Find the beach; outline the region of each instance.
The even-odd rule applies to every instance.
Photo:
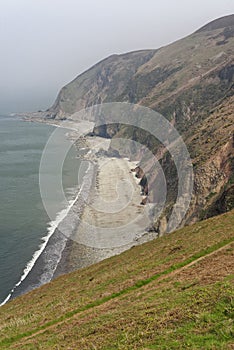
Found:
[[[148,218],[150,209],[150,205],[143,206],[141,203],[143,198],[139,184],[140,180],[135,177],[135,173],[131,170],[135,168],[137,163],[124,158],[99,155],[100,149],[107,152],[110,144],[110,140],[97,137],[85,137],[86,146],[90,149],[85,158],[95,164],[96,170],[92,180],[92,186],[87,200],[80,215],[79,224],[68,241],[56,270],[54,277],[81,268],[85,267],[122,252],[134,246],[149,240],[155,238],[155,234],[146,230],[149,224]]]
[[[51,149],[53,155],[55,151],[61,154],[65,144],[67,148],[67,142],[74,145],[74,155],[69,158],[69,165],[66,169],[67,176],[65,191],[69,191],[69,200],[65,203],[59,202],[60,208],[54,218],[49,222],[47,216],[41,226],[41,232],[29,258],[24,261],[18,276],[5,293],[3,303],[42,285],[61,275],[93,264],[157,237],[155,232],[148,231],[150,225],[149,216],[151,208],[150,204],[142,205],[141,201],[147,197],[141,194],[140,178],[136,178],[134,170],[139,162],[120,157],[112,148],[110,139],[87,135],[93,127],[93,123],[85,121],[79,122],[43,121],[43,123],[55,126],[55,135],[59,135],[60,142]],[[48,185],[53,191],[53,176],[58,173],[53,168],[51,182],[45,184],[47,192]],[[39,129],[42,121],[38,119],[32,120],[28,121],[40,122],[35,124],[35,130]],[[19,121],[20,125],[27,127],[31,125]],[[83,161],[85,166],[82,171],[78,170]],[[77,169],[80,177],[77,185]],[[73,168],[72,179],[69,175]]]

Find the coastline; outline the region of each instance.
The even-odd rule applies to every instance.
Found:
[[[62,206],[57,212],[55,218],[44,222],[46,223],[40,230],[41,235],[39,238],[38,244],[32,252],[31,257],[25,261],[25,264],[20,272],[18,279],[8,290],[6,295],[1,301],[0,305],[2,305],[18,296],[38,287],[50,281],[53,277],[54,272],[60,259],[68,238],[71,233],[71,225],[66,224],[66,233],[64,234],[59,231],[59,228],[63,221],[69,222],[69,212],[76,202],[77,207],[77,211],[79,211],[78,205],[81,205],[79,195],[80,188],[75,183],[73,184],[67,182],[64,188],[65,192],[70,186],[70,194],[68,194],[66,206]],[[18,120],[21,122],[31,122],[40,126],[44,124],[65,130],[63,132],[65,137],[69,142],[69,134],[77,133],[77,128],[72,127],[76,125],[69,125],[69,128],[60,122],[53,123],[38,119],[34,120],[20,117],[20,118],[15,117],[14,120]],[[88,125],[80,125],[85,129]],[[57,129],[53,129],[52,133]],[[49,139],[52,134],[49,134]],[[48,140],[45,140],[45,145]]]
[[[136,167],[136,162],[131,162],[125,158],[115,158],[96,154],[100,149],[108,151],[110,140],[93,137],[86,137],[85,140],[90,150],[85,158],[91,160],[97,165],[97,170],[92,180],[92,185],[89,192],[88,200],[85,204],[81,213],[80,221],[66,245],[53,277],[55,278],[62,274],[68,273],[77,269],[83,268],[120,253],[129,249],[132,247],[153,239],[157,237],[155,233],[146,231],[148,224],[144,214],[148,215],[149,208],[141,205],[142,197],[138,179],[134,175],[131,169]],[[130,186],[131,191],[127,196],[127,190]],[[92,237],[91,229],[96,232]],[[117,229],[113,234],[113,228]],[[116,237],[116,231],[120,236]]]
[[[48,121],[40,121],[43,123],[68,130],[66,136],[73,143],[77,149],[77,158],[89,161],[93,168],[86,176],[87,184],[81,183],[81,187],[77,196],[66,215],[56,228],[46,243],[46,247],[38,258],[28,276],[14,291],[10,299],[12,299],[44,284],[61,275],[96,263],[107,258],[120,253],[136,245],[146,242],[155,238],[155,233],[148,232],[140,227],[135,222],[129,229],[131,237],[118,244],[115,237],[111,238],[107,245],[99,246],[98,238],[94,245],[84,239],[87,233],[82,226],[82,220],[87,221],[87,216],[91,218],[89,211],[93,205],[99,205],[99,223],[97,223],[101,230],[107,226],[110,218],[110,213],[100,213],[103,204],[102,197],[108,195],[104,199],[108,207],[112,199],[116,197],[116,185],[120,179],[120,173],[121,171],[122,181],[126,181],[127,177],[135,195],[132,199],[130,207],[124,208],[124,205],[129,203],[122,203],[124,210],[117,210],[117,217],[112,219],[109,228],[121,224],[121,217],[125,218],[122,224],[126,224],[131,216],[137,216],[137,213],[142,212],[146,209],[140,205],[143,197],[140,193],[139,179],[136,179],[130,168],[136,168],[136,162],[131,162],[127,159],[123,158],[114,158],[108,153],[111,140],[93,136],[85,136],[90,125],[86,123],[70,123],[71,127],[60,121],[55,122]],[[122,190],[120,185],[120,197],[124,198],[126,190],[126,185]],[[48,257],[52,258],[52,264],[48,265]],[[40,123],[39,119],[34,120],[25,120]],[[101,193],[100,190],[100,181],[103,184]],[[105,183],[109,181],[109,185],[105,189]],[[61,233],[65,227],[66,233]],[[115,170],[119,168],[119,173]],[[111,183],[115,185],[110,187]],[[77,143],[77,135],[79,136]],[[104,166],[108,164],[111,166]],[[79,236],[81,233],[81,240]]]

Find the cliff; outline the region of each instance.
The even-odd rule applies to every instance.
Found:
[[[213,21],[191,35],[170,45],[161,48],[157,50],[145,50],[119,55],[113,55],[100,62],[80,75],[61,90],[54,104],[47,112],[47,116],[56,118],[68,116],[83,108],[99,103],[124,101],[138,103],[156,110],[166,115],[170,120],[176,117],[177,127],[179,122],[182,124],[197,113],[197,109],[203,110],[212,106],[222,98],[230,87],[233,77],[233,52],[234,14]],[[185,94],[190,93],[185,101]],[[184,98],[184,103],[177,98]]]
[[[126,88],[128,82],[134,75],[137,72],[138,68],[151,59],[156,50],[145,50],[119,55],[113,55],[98,63],[90,69],[80,75],[60,91],[54,104],[48,111],[48,116],[55,118],[62,118],[70,115],[84,108],[100,103],[117,101],[119,96],[123,94]]]
[[[181,135],[190,153],[194,168],[195,181],[194,192],[190,209],[183,223],[187,224],[229,210],[233,207],[233,141],[234,99],[233,95],[234,51],[234,14],[216,20],[206,25],[191,35],[183,39],[157,50],[147,50],[112,56],[100,62],[79,76],[61,90],[54,104],[45,114],[47,118],[61,119],[70,117],[76,112],[86,107],[105,102],[129,102],[148,107],[160,113],[170,121]],[[116,124],[109,128],[94,128],[94,133],[100,136],[113,138],[118,137],[132,138],[150,148],[160,161],[166,177],[168,188],[167,204],[162,218],[165,223],[173,207],[177,191],[177,181],[171,157],[154,138],[144,133],[134,133],[132,127],[126,128]],[[147,184],[150,189],[150,183],[155,183],[156,174],[152,175]],[[155,223],[154,229],[159,230],[160,221]],[[150,194],[149,190],[149,200],[156,201]]]

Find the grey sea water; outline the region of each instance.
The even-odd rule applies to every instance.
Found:
[[[9,298],[20,294],[33,286],[40,285],[45,277],[45,273],[50,274],[56,266],[66,239],[53,235],[57,223],[49,218],[43,206],[40,194],[39,181],[39,169],[41,156],[48,139],[54,130],[53,126],[37,123],[24,122],[16,118],[6,117],[0,117],[0,304]],[[67,200],[73,200],[77,186],[77,171],[79,164],[73,146],[65,159],[63,170],[63,184]],[[57,212],[64,210],[64,203],[56,203],[56,197],[54,199]],[[66,130],[61,128],[61,140],[65,138]],[[63,147],[63,142],[56,146],[55,152],[59,152],[59,147]],[[53,178],[53,165],[50,170],[52,180]],[[47,242],[48,235],[52,235],[51,240]],[[53,181],[48,185],[53,186]]]

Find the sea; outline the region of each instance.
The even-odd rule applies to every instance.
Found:
[[[79,192],[79,187],[77,175],[80,163],[75,147],[71,143],[71,148],[67,154],[63,166],[62,181],[66,202],[55,197],[51,199],[54,203],[55,212],[54,217],[49,217],[41,199],[39,180],[39,169],[42,155],[48,141],[55,130],[55,126],[33,122],[26,122],[17,117],[1,116],[0,121],[0,304],[2,305],[11,299],[51,280],[59,262],[68,238],[56,230],[58,223],[64,218]],[[52,181],[49,185],[51,190],[56,170],[52,163],[56,161],[56,156],[64,146],[64,140],[71,142],[67,138],[68,129],[59,128],[59,141],[56,145],[55,156],[52,160],[49,169]]]

